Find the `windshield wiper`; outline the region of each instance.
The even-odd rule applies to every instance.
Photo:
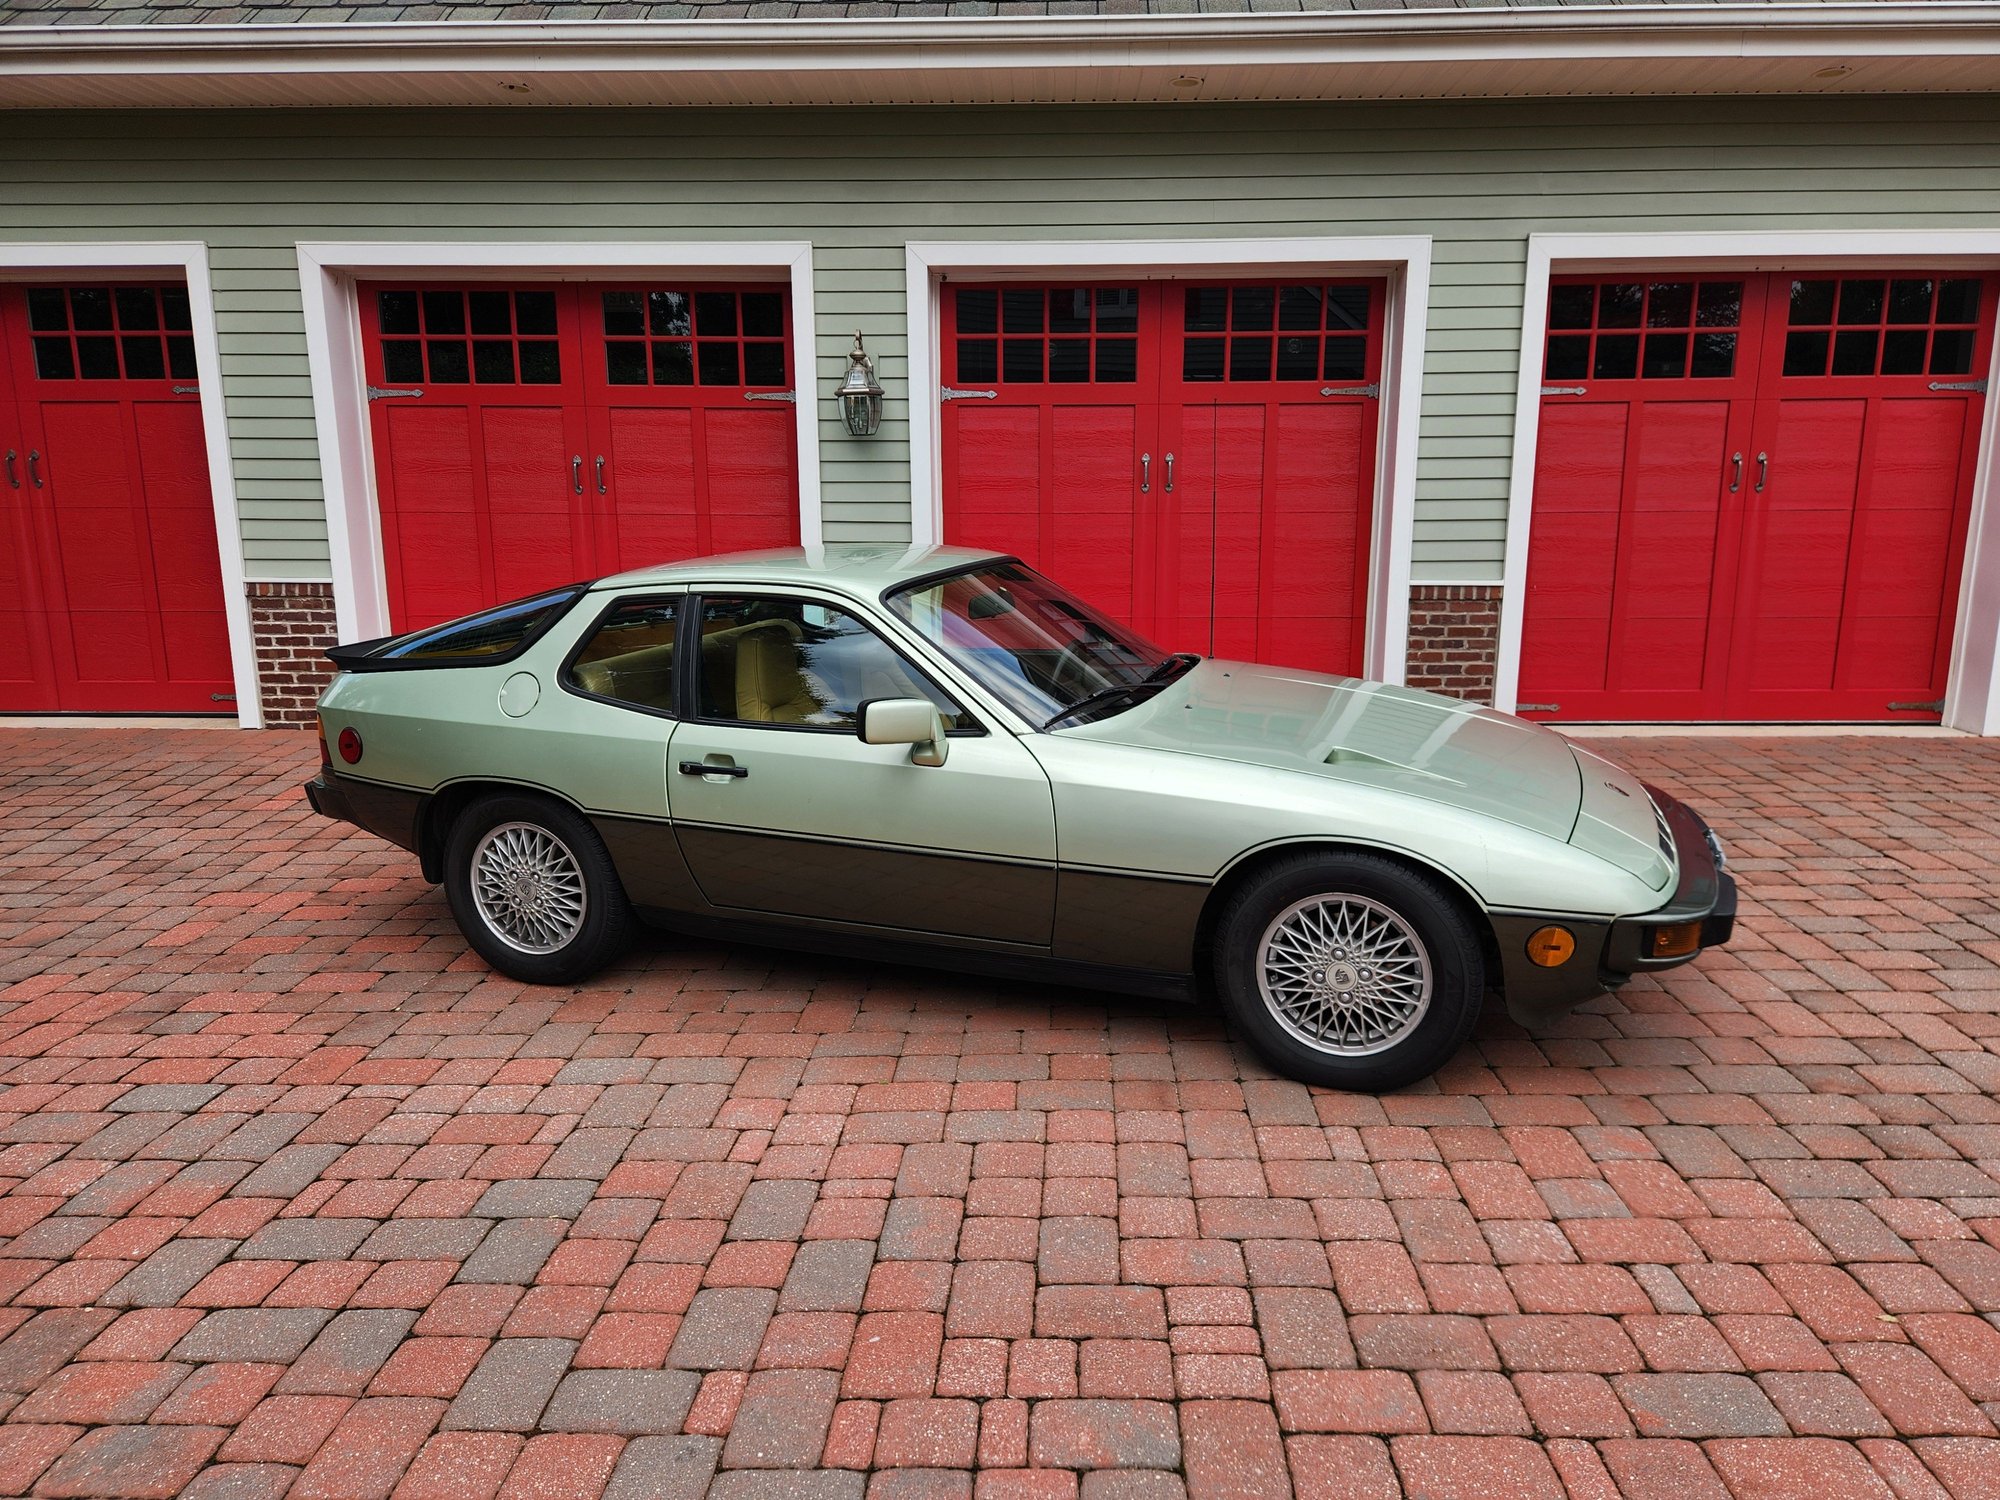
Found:
[[[1199,663],[1200,657],[1192,653],[1176,653],[1164,659],[1137,682],[1114,685],[1091,693],[1056,714],[1038,727],[1045,732],[1076,716],[1104,706],[1140,695],[1149,696]]]

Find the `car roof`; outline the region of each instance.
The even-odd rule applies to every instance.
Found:
[[[1003,559],[1009,555],[978,548],[932,545],[824,544],[816,546],[739,552],[691,559],[634,570],[598,580],[592,587],[596,590],[734,583],[745,585],[802,584],[826,586],[869,597],[916,578]]]

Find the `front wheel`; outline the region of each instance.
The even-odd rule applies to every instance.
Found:
[[[492,967],[509,977],[536,984],[567,984],[588,975],[615,958],[629,940],[634,921],[617,873],[595,831],[577,813],[552,801],[522,793],[487,796],[467,807],[454,823],[446,848],[444,885],[449,905],[467,940]]]
[[[1370,1092],[1391,1090],[1431,1074],[1463,1046],[1478,1018],[1486,980],[1481,945],[1469,919],[1443,882],[1380,855],[1346,852],[1293,855],[1257,871],[1231,898],[1218,918],[1214,951],[1216,990],[1235,1028],[1279,1071],[1307,1083]]]

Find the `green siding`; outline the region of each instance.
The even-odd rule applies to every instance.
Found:
[[[815,245],[817,344],[812,388],[822,399],[840,375],[851,331],[863,328],[892,398],[881,435],[865,444],[846,437],[820,400],[827,535],[838,540],[906,535],[909,451],[903,244],[909,239],[1081,238],[1431,233],[1436,240],[1418,463],[1417,579],[1498,579],[1503,546],[1526,237],[1531,231],[1990,227],[2000,206],[2000,103],[1988,97],[1870,100],[1761,99],[1076,109],[327,112],[11,115],[0,143],[0,239],[200,239],[209,243],[249,576],[324,577],[327,561],[294,242],[327,239],[521,240],[788,239]]]

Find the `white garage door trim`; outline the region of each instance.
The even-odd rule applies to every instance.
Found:
[[[1992,269],[2000,264],[2000,230],[1914,230],[1591,234],[1531,234],[1529,240],[1511,470],[1494,706],[1510,712],[1517,706],[1549,283],[1552,274],[1655,267],[1690,270],[1794,271],[1858,266],[1873,269]],[[1996,342],[1978,454],[1943,716],[1944,726],[1978,734],[2000,734],[2000,481],[1995,462],[2000,415],[2000,339]]]
[[[1381,273],[1389,278],[1386,315],[1364,666],[1367,675],[1398,684],[1405,679],[1414,519],[1417,432],[1426,336],[1432,240],[1430,236],[1172,240],[915,242],[906,245],[913,544],[926,545],[942,540],[942,446],[938,407],[941,286],[945,274],[1022,280],[1074,273],[1165,280],[1221,274],[1338,276]]]
[[[228,438],[218,342],[205,242],[55,242],[0,244],[0,275],[11,282],[46,275],[72,276],[80,272],[155,272],[186,278],[206,452],[239,726],[250,730],[263,727],[254,645],[246,591],[240,521]]]
[[[368,413],[356,283],[386,273],[476,280],[527,277],[574,283],[668,272],[742,280],[745,272],[778,271],[789,280],[794,377],[801,541],[809,547],[820,542],[820,476],[811,245],[796,241],[733,242],[693,241],[629,243],[461,242],[360,243],[300,242],[297,247],[339,638],[345,642],[386,634],[391,630]]]

